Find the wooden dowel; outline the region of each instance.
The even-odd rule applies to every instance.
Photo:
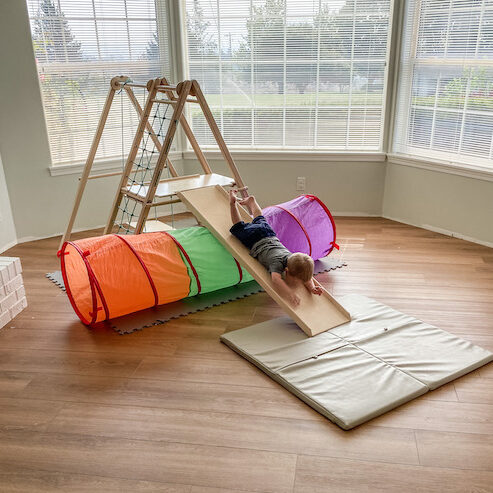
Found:
[[[147,86],[145,84],[131,83],[126,83],[125,86],[126,87],[143,88],[147,89]]]
[[[168,205],[181,202],[181,200],[179,199],[171,199],[173,200],[164,201],[151,204],[151,207],[154,207]]]
[[[165,91],[176,91],[177,87],[178,86],[168,85],[160,85],[156,88],[158,92]]]
[[[119,171],[117,172],[113,172],[101,174],[87,176],[87,180],[91,180],[100,178],[104,178],[113,176],[117,176],[121,175],[123,171]],[[81,180],[81,178],[78,179]]]
[[[155,99],[154,98],[153,103],[164,104],[176,105],[178,101],[172,100]]]

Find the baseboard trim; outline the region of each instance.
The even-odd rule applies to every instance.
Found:
[[[13,240],[15,241],[10,242],[5,245],[1,247],[0,248],[0,254],[1,254],[9,249],[13,247],[19,243],[19,241]]]
[[[383,215],[380,217],[404,224],[405,224],[448,236],[477,244],[491,248],[493,248],[493,242],[484,241],[477,238],[462,234],[458,232],[448,230],[431,225],[427,224],[418,224],[398,218],[391,216]]]
[[[34,236],[29,236],[18,239],[14,245],[32,241],[36,241],[55,237],[62,236],[64,232],[59,232],[48,235],[36,237]],[[71,233],[76,233],[105,227],[106,223],[104,224],[97,225],[91,226],[87,226],[79,228],[74,228]],[[173,210],[173,214],[179,214],[187,211],[186,207],[182,203],[172,204]],[[153,217],[149,217],[148,219],[153,219]],[[167,207],[172,207],[170,206],[164,206]]]
[[[357,217],[378,218],[382,218],[423,229],[455,238],[474,243],[491,248],[493,248],[493,242],[484,241],[477,238],[462,234],[458,232],[448,230],[427,224],[418,224],[397,217],[381,214],[375,214],[363,212],[348,212],[338,211],[331,214],[335,217]],[[18,239],[17,242],[11,242],[0,249],[0,254],[11,248],[17,244],[51,238],[62,235],[62,233],[57,233],[49,235],[37,237],[31,236]],[[105,225],[98,225],[89,228],[87,227],[74,229],[74,233],[100,228]],[[175,211],[175,213],[180,213],[185,211]]]
[[[376,214],[364,212],[346,212],[342,211],[342,212],[339,211],[335,212],[331,211],[331,214],[336,217],[365,217],[376,218],[380,218],[383,216],[380,214]]]

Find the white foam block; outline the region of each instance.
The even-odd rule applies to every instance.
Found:
[[[6,295],[16,291],[18,289],[23,286],[23,281],[22,276],[23,275],[19,274],[12,279],[4,286]]]
[[[16,275],[17,275],[16,270],[15,262],[9,257],[0,257],[0,264],[8,269],[8,281],[12,280]]]
[[[0,312],[0,329],[4,327],[6,325],[11,321],[11,316],[9,311],[4,311],[6,312]]]
[[[0,284],[1,286],[5,286],[11,279],[11,278],[8,265],[0,263]]]
[[[25,289],[23,285],[21,285],[21,286],[17,288],[15,292],[16,294],[17,300],[22,300],[20,299],[25,298],[26,294]]]
[[[8,294],[6,297],[1,300],[0,301],[0,312],[4,312],[10,310],[10,309],[18,300],[15,292]]]
[[[14,303],[14,304],[10,309],[10,315],[12,319],[18,315],[23,310],[27,307],[27,299],[24,297]]]
[[[0,263],[5,263],[12,266],[13,272],[12,278],[22,273],[22,267],[21,263],[20,258],[16,257],[10,257],[2,256],[4,257],[0,257]]]

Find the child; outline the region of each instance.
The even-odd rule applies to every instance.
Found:
[[[300,300],[291,286],[300,282],[312,293],[318,295],[322,294],[322,288],[313,282],[313,274],[314,262],[308,255],[301,253],[291,253],[280,241],[263,216],[260,208],[253,195],[239,201],[235,194],[236,191],[230,190],[230,201],[231,217],[233,225],[229,231],[245,245],[250,251],[250,255],[259,261],[270,273],[275,289],[294,306],[299,305]],[[245,206],[250,210],[254,217],[251,223],[242,222],[237,206],[237,202]]]

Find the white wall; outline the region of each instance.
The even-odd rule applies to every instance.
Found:
[[[0,157],[0,253],[15,245],[17,240],[15,227],[13,219],[7,186],[5,178],[1,156]]]
[[[249,192],[255,195],[262,207],[279,203],[289,200],[303,193],[307,193],[316,195],[325,202],[334,215],[348,215],[377,216],[381,215],[386,162],[363,162],[291,161],[266,160],[264,161],[236,161],[237,166],[244,181],[249,187]],[[228,175],[228,168],[224,161],[216,161],[210,160],[211,166],[215,172]],[[186,159],[185,164],[185,171],[190,174],[199,172],[199,166],[195,160]],[[296,179],[301,176],[306,177],[306,190],[302,192],[296,190]]]
[[[493,246],[493,182],[395,164],[387,163],[387,170],[383,203],[383,215],[388,218],[436,231]]]

